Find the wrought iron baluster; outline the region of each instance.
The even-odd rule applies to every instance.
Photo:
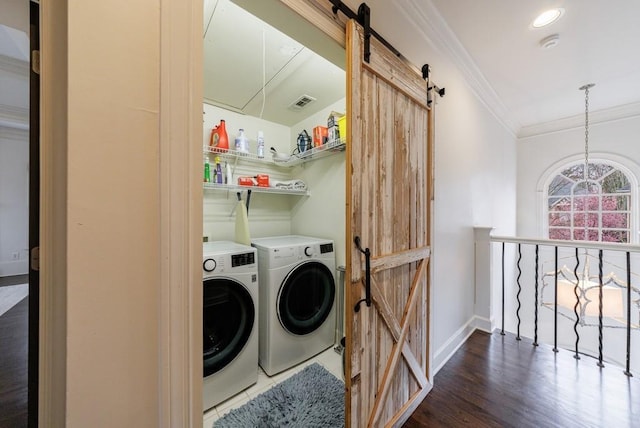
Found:
[[[535,250],[535,296],[534,319],[534,339],[533,346],[538,346],[538,290],[539,280],[538,276],[539,264],[539,247],[536,243]]]
[[[574,359],[581,359],[578,352],[579,338],[578,329],[577,329],[579,322],[579,316],[578,309],[580,301],[578,291],[579,284],[578,269],[580,264],[579,253],[579,249],[575,247],[576,264],[574,270],[574,274],[576,281],[573,289],[576,300],[574,307],[574,312],[576,319],[573,327],[576,338],[575,346],[575,350]]]
[[[519,242],[518,247],[518,254],[517,267],[518,273],[516,281],[518,287],[518,291],[516,296],[518,305],[516,310],[517,324],[517,333],[516,340],[521,341],[520,332],[521,319],[519,314],[521,307],[520,297],[521,291],[521,285],[520,280],[522,272],[520,264],[522,257],[521,249],[521,245]]]
[[[502,317],[501,332],[500,334],[504,336],[505,334],[504,330],[505,320],[505,242],[502,242]]]
[[[553,352],[558,352],[557,345],[557,332],[558,314],[558,310],[557,306],[558,302],[558,248],[556,245],[554,255],[555,264],[554,279],[554,341]]]
[[[630,252],[626,252],[626,256],[627,284],[627,320],[626,331],[627,335],[626,340],[627,349],[626,350],[626,369],[623,373],[629,377],[633,376],[630,371],[630,342],[631,320],[631,273]]]
[[[599,336],[598,349],[599,350],[598,363],[597,365],[602,368],[604,367],[603,360],[603,250],[599,250],[599,282],[598,286],[599,294],[599,319],[598,332]]]

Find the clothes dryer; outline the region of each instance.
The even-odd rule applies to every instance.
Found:
[[[252,244],[257,250],[260,281],[259,362],[264,371],[271,376],[310,358],[333,345],[335,332],[335,299],[336,289],[334,244],[332,240],[295,235],[253,239]]]
[[[256,248],[225,241],[203,243],[203,366],[204,370],[203,389],[203,406],[205,411],[257,382],[258,374],[258,319],[259,315],[258,300],[258,276]]]

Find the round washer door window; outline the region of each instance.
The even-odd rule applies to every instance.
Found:
[[[238,282],[223,278],[216,278],[203,281],[203,350],[204,378],[222,369],[228,364],[242,351],[250,336],[254,325],[255,311],[253,300],[244,286]]]
[[[311,333],[321,326],[328,316],[332,308],[335,295],[335,283],[332,273],[324,264],[317,262],[307,262],[297,267],[289,273],[281,287],[278,302],[278,314],[281,323],[286,330],[297,335],[303,335]]]

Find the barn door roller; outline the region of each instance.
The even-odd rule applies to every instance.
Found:
[[[370,37],[373,36],[378,40],[397,57],[403,57],[401,53],[396,49],[373,29],[370,25],[370,17],[371,13],[370,9],[365,3],[361,3],[358,9],[358,14],[354,12],[340,0],[329,0],[332,5],[332,12],[337,15],[340,10],[347,18],[356,20],[364,29],[364,53],[363,58],[366,63],[370,63]],[[429,98],[431,89],[435,89],[435,92],[442,98],[445,93],[445,89],[434,85],[428,88]],[[429,73],[430,69],[427,63],[422,68],[422,78],[429,82]],[[430,99],[427,104],[432,104]]]
[[[369,63],[370,57],[370,37],[373,36],[377,39],[395,55],[401,57],[401,53],[396,49],[373,29],[370,26],[370,8],[364,3],[360,4],[357,14],[354,12],[340,0],[329,0],[333,5],[332,9],[334,14],[338,14],[338,11],[342,12],[347,18],[356,20],[364,29],[365,34],[364,45],[365,50],[364,55],[364,61]]]

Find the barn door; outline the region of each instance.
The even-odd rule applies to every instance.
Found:
[[[349,138],[347,145],[347,271],[350,278],[346,300],[346,336],[349,359],[346,365],[347,409],[347,424],[353,428],[402,425],[432,387],[427,379],[429,334],[428,321],[428,282],[431,169],[428,124],[431,112],[427,107],[427,83],[419,74],[372,37],[370,41],[370,63],[363,61],[364,29],[352,20],[347,25],[347,103]],[[356,312],[356,302],[366,298],[367,269],[369,273],[371,305],[361,302]]]

